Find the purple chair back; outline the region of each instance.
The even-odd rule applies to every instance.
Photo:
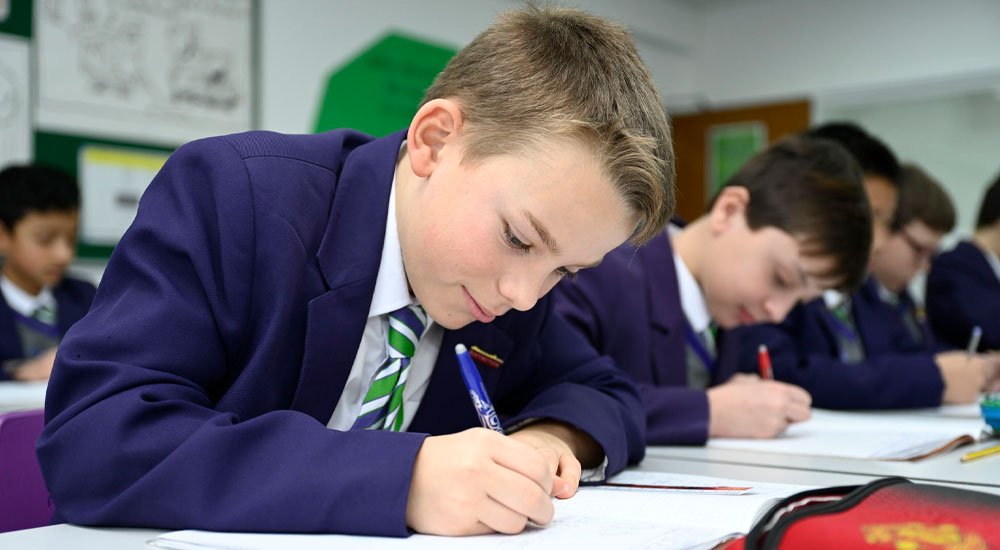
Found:
[[[38,527],[48,525],[54,512],[54,507],[51,503],[40,470],[35,452],[35,445],[43,427],[43,410],[32,410],[4,413],[0,414],[0,532]]]

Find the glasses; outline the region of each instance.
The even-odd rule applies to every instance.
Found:
[[[921,259],[925,259],[929,260],[933,258],[936,252],[936,247],[932,246],[926,246],[919,242],[912,236],[904,230],[900,230],[898,233],[912,250],[917,257]]]

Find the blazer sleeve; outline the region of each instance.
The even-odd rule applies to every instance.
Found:
[[[750,370],[756,361],[756,349],[759,344],[766,344],[771,356],[773,371],[776,379],[803,387],[811,394],[813,406],[831,409],[877,409],[931,407],[940,405],[943,391],[943,380],[931,353],[887,353],[868,358],[856,364],[845,364],[821,345],[790,330],[787,320],[784,325],[761,325],[749,328],[742,339],[741,370]]]
[[[90,313],[70,329],[61,346],[46,399],[46,424],[37,446],[39,462],[60,518],[74,523],[171,529],[189,528],[229,531],[328,532],[406,536],[405,511],[413,463],[425,435],[374,431],[333,432],[308,415],[292,410],[274,410],[249,419],[213,408],[221,392],[238,377],[243,354],[256,336],[248,328],[254,269],[254,209],[246,165],[229,143],[220,138],[188,144],[173,154],[142,197],[137,218],[115,250]],[[299,368],[297,364],[274,364],[275,369]]]
[[[706,392],[681,386],[660,385],[642,377],[639,373],[650,371],[648,345],[643,345],[651,339],[641,335],[651,330],[648,322],[644,322],[641,313],[643,306],[630,302],[623,307],[617,296],[609,297],[606,290],[623,281],[599,281],[601,267],[574,280],[561,283],[554,293],[557,312],[598,351],[611,357],[618,368],[627,373],[640,394],[644,412],[647,444],[656,445],[687,444],[698,445],[707,442],[709,425],[709,407]],[[625,308],[631,313],[622,313]]]
[[[980,326],[983,331],[978,350],[1000,350],[1000,290],[996,284],[989,287],[976,278],[964,272],[961,265],[954,262],[937,261],[928,276],[926,286],[926,306],[929,321],[934,332],[945,342],[956,348],[964,348],[967,344],[974,326]]]
[[[540,418],[547,418],[567,423],[590,435],[602,448],[607,458],[605,477],[621,472],[627,465],[641,462],[645,452],[645,437],[643,408],[635,388],[624,373],[617,369],[608,357],[600,356],[590,343],[553,310],[551,300],[546,298],[536,306],[544,312],[536,344],[532,346],[529,364],[534,366],[529,378],[519,384],[525,388],[539,388],[524,398],[523,404],[513,406],[520,411],[508,420],[507,424],[516,425]]]

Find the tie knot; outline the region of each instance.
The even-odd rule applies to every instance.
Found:
[[[32,312],[31,317],[36,320],[49,325],[53,325],[56,321],[55,310],[49,305],[41,305]]]
[[[427,316],[423,309],[420,305],[414,304],[389,313],[389,319],[388,340],[390,357],[401,357],[412,358],[418,341],[422,335],[427,323]]]

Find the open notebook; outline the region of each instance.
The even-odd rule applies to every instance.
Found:
[[[929,410],[915,415],[915,411],[885,412],[881,411],[849,412],[814,409],[811,420],[790,426],[784,434],[774,439],[711,439],[707,446],[713,448],[864,459],[887,460],[916,460],[976,441],[985,425],[981,417],[971,415],[964,409],[951,408],[946,411]]]
[[[556,502],[556,517],[547,527],[530,527],[520,535],[492,535],[456,538],[415,535],[407,539],[337,535],[297,535],[179,531],[166,533],[148,541],[147,547],[162,550],[236,550],[374,548],[544,548],[710,548],[729,537],[749,530],[759,512],[774,501],[809,487],[794,485],[748,482],[698,476],[637,471],[629,471],[613,478],[613,482],[632,485],[686,487],[682,489],[611,487],[584,487],[571,499]]]

